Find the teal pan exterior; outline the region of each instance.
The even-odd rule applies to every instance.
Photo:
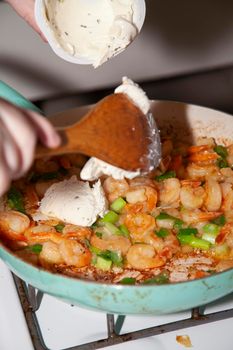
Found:
[[[214,275],[204,278],[191,281],[161,285],[139,286],[133,286],[106,284],[88,281],[67,277],[63,275],[51,273],[40,268],[35,267],[25,262],[12,254],[4,247],[0,245],[0,256],[14,273],[31,285],[45,292],[69,303],[83,307],[111,313],[127,315],[128,314],[150,314],[159,315],[169,313],[177,312],[205,304],[233,292],[233,269]]]

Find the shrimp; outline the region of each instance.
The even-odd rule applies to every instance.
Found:
[[[227,147],[227,150],[228,154],[227,158],[226,158],[230,168],[231,167],[233,166],[233,144],[231,144],[231,145]]]
[[[0,235],[2,235],[6,238],[10,240],[21,241],[26,241],[25,234],[24,236],[25,231],[29,228],[30,224],[30,219],[24,214],[17,211],[6,211],[0,212]]]
[[[203,212],[198,209],[191,210],[183,209],[181,212],[181,218],[185,223],[189,224],[193,224],[201,222],[207,222],[216,218],[223,214],[221,213],[223,212]]]
[[[140,243],[131,246],[126,256],[128,262],[131,267],[140,270],[150,269],[162,266],[166,263],[166,259],[165,258],[158,255],[155,250],[154,247],[148,244]]]
[[[220,209],[222,202],[222,193],[220,184],[214,179],[208,177],[206,182],[205,185],[205,190],[206,196],[205,201],[204,203],[207,210],[208,211],[212,212],[217,211]]]
[[[143,236],[147,233],[155,229],[155,219],[151,215],[143,213],[137,213],[139,214],[135,214],[129,215],[131,214],[126,215],[126,217],[124,223],[130,232],[130,233],[132,237],[133,238],[137,239]]]
[[[60,242],[59,247],[59,251],[63,260],[64,260],[65,264],[73,266],[78,267],[78,268],[86,266],[90,264],[92,255],[90,251],[80,243],[76,241],[67,239],[64,239]]]
[[[212,146],[207,144],[205,145],[193,146],[189,147],[188,152],[190,154],[189,159],[189,161],[196,163],[202,163],[209,164],[214,163],[219,156],[218,157],[217,153],[212,150]]]
[[[203,204],[205,195],[205,191],[203,187],[200,186],[196,187],[193,188],[192,185],[187,185],[183,186],[182,185],[180,192],[180,201],[183,207],[186,209],[190,210],[200,208]]]
[[[103,186],[104,190],[109,201],[111,203],[116,199],[121,196],[124,196],[125,192],[129,189],[129,185],[127,181],[125,179],[121,180],[115,180],[114,178],[110,177],[109,177],[104,181]]]
[[[201,180],[201,181],[206,179],[206,177],[210,177],[217,179],[221,178],[222,176],[219,169],[216,165],[200,165],[193,163],[189,163],[186,169],[188,177],[191,179],[196,180]]]
[[[120,252],[123,255],[125,255],[129,249],[131,245],[131,243],[129,239],[123,236],[113,235],[108,236],[106,237],[100,238],[94,234],[91,238],[90,242],[92,246],[93,246],[101,250],[107,250]]]
[[[92,232],[92,231],[90,228],[86,227],[78,226],[70,224],[66,224],[62,232],[62,236],[65,238],[70,238],[83,240],[86,239],[90,239]]]
[[[124,194],[128,203],[133,204],[141,203],[143,204],[143,208],[145,212],[150,212],[154,209],[156,208],[157,198],[157,192],[153,187],[147,186],[136,186],[131,188]]]
[[[32,227],[25,231],[25,236],[27,241],[29,245],[36,244],[44,243],[48,241],[51,241],[55,243],[60,243],[62,239],[62,237],[60,233],[56,232],[55,228],[51,226],[42,224],[37,226]]]
[[[227,182],[225,182],[221,184],[222,195],[223,199],[222,200],[222,204],[221,209],[225,212],[230,212],[233,208],[233,193],[232,184]]]
[[[179,180],[176,178],[171,178],[164,180],[159,187],[159,198],[160,204],[163,208],[163,206],[175,205],[175,206],[180,204],[178,204],[180,193],[180,188],[181,188]]]
[[[159,237],[153,232],[151,232],[144,237],[143,242],[144,243],[148,244],[154,247],[155,251],[161,255],[159,256],[164,256],[168,258],[171,258],[173,254],[177,252],[180,248],[179,242],[174,234],[170,233],[163,239]]]
[[[40,253],[39,258],[41,263],[45,268],[47,264],[60,264],[64,263],[64,261],[60,252],[58,244],[55,243],[51,241],[50,241],[43,243],[42,250]]]

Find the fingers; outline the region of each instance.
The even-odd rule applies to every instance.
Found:
[[[35,1],[33,0],[25,0],[21,1],[17,0],[6,0],[21,17],[38,33],[45,42],[48,42],[39,28],[37,24],[35,19],[34,12]]]
[[[33,125],[41,142],[46,146],[50,148],[55,148],[59,146],[61,141],[61,140],[58,134],[55,130],[51,123],[48,120],[37,113],[31,111],[27,111],[27,114]]]
[[[45,118],[34,112],[18,108],[4,100],[0,99],[0,177],[0,195],[4,192],[9,185],[9,181],[20,177],[26,173],[31,166],[34,159],[34,153],[38,137],[47,147],[56,148],[60,143],[60,138],[50,123]]]

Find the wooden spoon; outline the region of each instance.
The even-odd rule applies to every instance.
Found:
[[[36,158],[46,156],[60,155],[67,153],[79,153],[98,158],[113,165],[130,171],[139,170],[143,173],[147,173],[155,168],[158,164],[161,157],[159,134],[154,121],[153,117],[150,112],[147,116],[123,93],[108,95],[93,107],[79,122],[67,127],[58,127],[57,129],[62,139],[62,145],[55,149],[49,149],[39,144],[36,150]]]

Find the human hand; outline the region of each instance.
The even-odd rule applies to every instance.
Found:
[[[35,112],[19,108],[3,99],[0,98],[0,197],[9,188],[11,180],[19,178],[28,171],[33,161],[35,148],[38,138],[46,147],[53,148],[59,146],[60,142],[60,138],[48,120]]]
[[[10,4],[17,13],[34,29],[42,38],[46,43],[47,41],[46,39],[40,30],[37,24],[35,19],[34,12],[35,1],[33,0],[25,0],[21,1],[17,0],[6,0],[6,2]]]

